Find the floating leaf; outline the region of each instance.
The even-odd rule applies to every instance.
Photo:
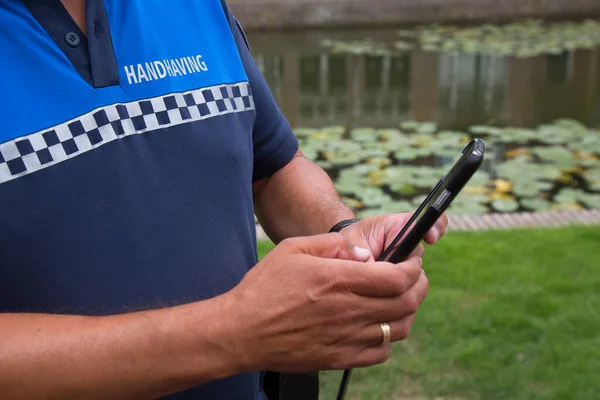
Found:
[[[571,188],[563,188],[554,198],[554,200],[559,203],[568,203],[577,202],[580,198],[583,193],[582,191],[573,189]]]
[[[447,211],[448,215],[459,215],[480,214],[485,213],[489,211],[487,207],[483,204],[488,200],[485,196],[475,195],[466,195],[462,192],[461,195],[456,197],[451,204]]]
[[[380,207],[376,207],[378,208],[371,208],[363,210],[362,210],[357,213],[360,218],[364,218],[372,216],[379,216],[384,214]]]
[[[353,140],[359,142],[372,141],[376,140],[375,130],[371,128],[356,128],[351,130],[350,135]]]
[[[391,198],[380,189],[372,187],[366,187],[357,192],[356,194],[362,201],[366,206],[377,206],[382,204],[391,200]]]
[[[596,194],[584,193],[580,196],[579,200],[589,208],[600,209],[600,194]]]
[[[507,193],[501,192],[492,192],[488,194],[488,197],[489,201],[497,201],[495,200],[504,201],[510,201],[515,200],[515,196],[512,195]]]
[[[507,200],[509,199],[504,200],[498,199],[500,200],[494,200],[492,203],[492,207],[496,210],[500,212],[513,212],[518,210],[519,209],[519,205],[517,201],[513,200]]]
[[[490,174],[482,169],[481,167],[472,177],[470,180],[468,185],[476,186],[479,185],[485,185],[489,182],[490,178]]]
[[[504,131],[500,128],[491,126],[481,126],[477,125],[479,126],[470,126],[469,131],[473,134],[494,135],[499,135]]]
[[[408,197],[413,196],[416,192],[417,194],[417,189],[413,186],[409,184],[403,184],[401,185],[392,187],[391,189],[393,192],[401,194]]]
[[[590,152],[582,151],[574,153],[574,157],[578,162],[581,165],[589,167],[596,166],[600,166],[600,158],[594,154]]]
[[[583,210],[584,208],[581,204],[574,202],[567,202],[565,203],[561,203],[553,204],[551,208],[551,210],[556,211],[576,211]]]
[[[384,184],[386,176],[386,174],[385,170],[377,169],[372,171],[368,174],[368,184],[371,186],[380,186]]]
[[[363,207],[364,207],[364,203],[363,203],[360,201],[353,198],[346,197],[342,197],[342,199],[341,199],[344,204],[353,209],[359,209]]]
[[[551,208],[551,204],[549,201],[539,198],[526,198],[528,199],[523,199],[520,201],[521,205],[522,205],[526,208],[533,211],[543,211],[547,210]]]
[[[549,190],[554,186],[551,182],[543,181],[535,181],[527,182],[519,181],[513,185],[512,192],[516,195],[520,197],[532,197],[537,195],[541,192]]]
[[[391,201],[382,203],[380,211],[385,214],[394,213],[409,212],[414,210],[414,208],[410,202],[406,201]]]
[[[565,148],[561,146],[555,146],[551,147],[538,147],[531,149],[532,153],[544,161],[550,163],[558,165],[561,168],[565,168],[574,165],[576,162],[572,152]]]
[[[427,134],[432,134],[436,132],[437,131],[437,127],[436,123],[432,122],[427,122],[429,123],[421,123],[421,124],[417,126],[416,130],[418,133]]]
[[[510,181],[502,179],[498,179],[491,181],[491,183],[497,192],[510,192],[512,189],[513,184]]]
[[[512,158],[522,156],[527,156],[531,153],[528,149],[522,148],[516,148],[518,149],[513,149],[505,152],[505,157],[508,158]]]
[[[588,22],[557,22],[547,23],[537,19],[534,23],[527,20],[493,27],[488,24],[471,27],[463,27],[433,24],[418,26],[413,29],[399,31],[397,35],[403,39],[392,43],[378,42],[370,38],[348,41],[328,39],[322,41],[321,45],[334,53],[363,54],[376,55],[401,54],[419,46],[423,51],[434,52],[478,54],[488,56],[503,56],[532,57],[542,54],[561,54],[578,49],[590,49],[600,44],[600,24],[595,19]]]
[[[489,194],[490,190],[487,186],[479,185],[468,185],[463,189],[462,193],[467,194],[485,194],[485,195]]]
[[[405,130],[414,131],[419,127],[421,123],[417,121],[405,121],[400,124],[400,127]]]
[[[375,165],[381,168],[381,167],[385,167],[391,165],[392,162],[393,161],[386,157],[374,157],[366,160],[367,163],[370,164]]]

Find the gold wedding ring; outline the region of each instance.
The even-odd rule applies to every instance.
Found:
[[[382,345],[386,345],[390,343],[391,341],[391,330],[390,325],[386,322],[384,322],[380,324],[380,326],[383,334],[383,338]]]

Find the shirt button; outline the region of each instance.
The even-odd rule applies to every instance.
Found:
[[[65,40],[68,45],[72,47],[77,47],[80,43],[80,39],[79,35],[73,32],[69,32],[65,37]]]

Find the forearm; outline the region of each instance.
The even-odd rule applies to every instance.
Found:
[[[236,357],[227,346],[228,337],[223,334],[224,316],[218,298],[208,301],[173,308],[106,317],[61,316],[34,314],[0,314],[0,392],[3,400],[18,399],[155,399],[215,379],[239,373]]]
[[[267,180],[260,189],[255,201],[255,212],[264,230],[274,242],[278,242],[288,237],[304,236],[325,233],[335,224],[341,220],[354,218],[354,212],[342,202],[333,183],[325,171],[299,153],[291,162]]]

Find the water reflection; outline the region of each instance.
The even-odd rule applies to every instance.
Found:
[[[572,122],[554,122],[559,119],[577,120],[588,127],[600,127],[600,47],[525,58],[459,53],[440,53],[417,50],[397,54],[367,55],[335,52],[320,46],[323,39],[335,35],[335,39],[354,40],[361,37],[361,33],[337,33],[328,34],[260,35],[250,37],[254,55],[270,87],[300,140],[302,150],[326,170],[344,197],[353,200],[353,207],[362,214],[413,210],[421,197],[436,182],[457,157],[460,134],[446,131],[475,132],[475,124],[486,141],[486,160],[468,194],[461,196],[462,205],[454,204],[450,213],[470,213],[592,208],[600,206],[600,138],[596,131]],[[395,32],[366,32],[380,40],[394,42]],[[436,123],[409,128],[413,120]],[[400,128],[383,133],[370,128]],[[498,129],[505,127],[520,127],[533,129]],[[398,177],[407,177],[401,185]]]
[[[465,54],[444,54],[416,51],[398,56],[376,56],[331,54],[319,45],[321,36],[306,35],[250,36],[254,55],[280,105],[293,126],[321,126],[330,125],[382,127],[394,127],[404,120],[437,121],[441,128],[460,130],[475,124],[511,125],[531,127],[560,118],[574,118],[589,126],[600,125],[600,49],[569,51],[559,55],[546,55],[528,58],[510,58]]]

